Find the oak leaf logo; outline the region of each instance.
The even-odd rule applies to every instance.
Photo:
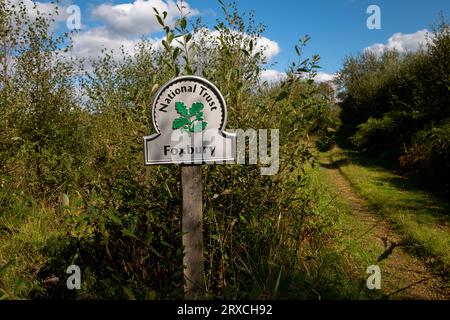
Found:
[[[175,106],[177,113],[181,116],[173,120],[172,126],[173,130],[180,129],[184,130],[188,132],[200,132],[204,130],[207,126],[207,122],[203,118],[204,113],[203,112],[204,107],[203,103],[199,102],[193,103],[189,110],[183,102],[176,102]]]

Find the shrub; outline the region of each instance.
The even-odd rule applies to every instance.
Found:
[[[423,177],[429,180],[439,181],[447,183],[450,181],[450,120],[446,120],[441,124],[428,129],[422,130],[415,134],[412,144],[406,151],[405,155],[400,158],[401,169],[408,174],[415,174]]]
[[[450,64],[447,59],[450,42],[450,26],[442,16],[440,22],[428,39],[427,45],[423,49],[416,52],[401,53],[393,51],[385,51],[381,56],[367,50],[356,56],[347,58],[337,80],[341,87],[341,111],[342,129],[339,133],[351,142],[353,148],[393,159],[400,158],[403,171],[409,174],[429,171],[431,176],[435,175],[432,171],[445,173],[448,169],[446,162],[446,149],[445,134],[448,133],[446,124],[449,118],[450,90]]]
[[[4,193],[24,192],[38,201],[52,203],[61,216],[60,227],[65,234],[56,234],[42,246],[41,252],[46,258],[30,276],[37,284],[29,295],[41,298],[180,298],[183,292],[179,166],[144,167],[142,159],[142,137],[152,133],[151,98],[163,83],[174,76],[200,73],[218,86],[228,103],[228,126],[232,128],[280,128],[280,167],[277,175],[261,177],[259,166],[205,166],[203,170],[205,202],[204,206],[206,274],[208,297],[242,298],[307,297],[327,289],[319,279],[322,271],[336,262],[321,256],[328,241],[332,239],[334,218],[318,207],[317,194],[309,185],[305,166],[314,162],[314,155],[303,142],[310,134],[322,132],[334,124],[330,111],[330,92],[312,82],[319,58],[303,59],[301,50],[307,38],[296,47],[298,62],[293,63],[284,82],[270,86],[259,84],[260,71],[265,66],[264,51],[254,45],[264,28],[243,19],[235,5],[222,3],[226,18],[215,26],[220,36],[214,38],[198,23],[191,28],[181,7],[180,17],[172,27],[165,24],[165,13],[155,12],[166,35],[161,51],[144,40],[138,45],[135,56],[124,53],[121,60],[106,52],[92,62],[92,67],[79,78],[75,61],[54,58],[53,50],[63,50],[61,42],[55,47],[45,19],[35,26],[39,32],[24,35],[24,44],[33,41],[36,46],[22,48],[17,41],[18,67],[27,72],[10,77],[0,85],[2,121],[1,136],[7,143],[7,147],[0,146],[0,179]],[[47,287],[44,280],[54,275],[62,279],[66,277],[65,268],[70,264],[79,264],[83,271],[83,290],[69,293],[62,282]],[[83,107],[75,98],[77,89],[83,94]],[[318,262],[312,261],[305,267],[305,257],[316,257]],[[15,15],[15,11],[2,11],[3,16]],[[63,192],[64,204],[56,201]],[[26,15],[16,17],[19,21],[26,20]],[[310,275],[310,267],[319,269]]]

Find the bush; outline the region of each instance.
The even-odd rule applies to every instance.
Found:
[[[450,49],[450,25],[441,17],[440,23],[433,31],[425,48],[416,52],[401,53],[394,51],[386,51],[380,55],[367,51],[356,56],[347,58],[340,73],[338,81],[342,88],[340,98],[342,128],[339,134],[351,142],[353,148],[393,159],[401,158],[401,168],[408,174],[430,171],[430,176],[434,176],[433,170],[447,175],[448,169],[446,161],[446,124],[450,118],[449,108],[450,100],[450,64],[447,57]]]
[[[450,181],[450,120],[446,120],[441,125],[435,126],[430,129],[422,130],[415,134],[412,144],[406,151],[405,155],[400,158],[400,165],[402,170],[409,174],[415,174],[430,180],[439,181],[447,183]]]
[[[23,37],[24,41],[17,41],[17,69],[27,71],[3,79],[0,89],[2,120],[1,136],[7,143],[0,145],[0,178],[2,193],[25,193],[39,202],[51,203],[61,216],[60,227],[63,234],[55,234],[41,248],[45,260],[33,263],[39,268],[22,276],[38,283],[28,295],[20,291],[20,297],[57,298],[113,298],[161,299],[182,297],[183,289],[179,166],[143,167],[142,138],[152,132],[151,98],[162,84],[174,76],[201,73],[219,87],[228,103],[228,126],[232,128],[280,128],[280,169],[276,176],[260,176],[260,166],[205,166],[203,170],[204,190],[205,248],[207,297],[244,298],[309,297],[328,289],[320,279],[321,271],[334,266],[336,262],[321,256],[333,234],[334,218],[318,207],[317,193],[310,187],[305,167],[314,161],[314,155],[303,142],[310,135],[330,128],[330,92],[312,81],[319,57],[305,60],[300,51],[306,40],[297,45],[298,63],[293,63],[284,82],[272,85],[259,84],[259,75],[265,64],[263,52],[255,44],[263,28],[243,19],[234,4],[223,4],[226,18],[215,26],[220,36],[213,39],[198,23],[189,31],[187,18],[183,13],[173,26],[165,26],[164,13],[156,13],[166,35],[162,50],[144,41],[138,44],[136,56],[125,54],[118,61],[108,51],[92,62],[92,68],[80,74],[76,61],[55,58],[51,50],[63,50],[62,44],[45,47],[52,39],[45,19],[38,19],[37,31],[19,35],[8,33],[10,37]],[[65,268],[70,264],[79,264],[83,271],[84,286],[81,291],[67,293],[62,282],[49,287],[44,280],[55,275],[61,279],[66,277]],[[2,6],[2,16],[13,16],[20,21],[28,19]],[[75,99],[77,90],[83,94],[83,106]],[[184,46],[175,45],[179,39]],[[36,45],[20,47],[31,42]],[[319,293],[325,298],[328,292]],[[2,25],[4,31],[11,27]]]
[[[331,150],[336,143],[336,140],[334,135],[331,136],[325,135],[317,139],[315,143],[316,148],[321,152],[325,152]]]

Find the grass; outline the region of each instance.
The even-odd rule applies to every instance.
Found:
[[[365,236],[368,230],[366,224],[355,218],[349,203],[341,197],[339,191],[329,179],[322,167],[316,166],[310,173],[311,181],[319,195],[320,201],[319,206],[336,219],[334,227],[335,231],[333,245],[328,249],[336,254],[341,272],[344,273],[345,285],[342,289],[342,294],[347,293],[347,297],[354,299],[374,299],[381,298],[384,292],[375,291],[371,291],[366,288],[366,280],[368,276],[366,272],[367,267],[375,263],[380,253],[379,247]]]
[[[340,226],[346,226],[348,222],[340,220],[341,212],[347,210],[334,200],[333,195],[325,186],[320,177],[320,173],[316,167],[309,172],[309,180],[304,187],[298,190],[299,194],[306,192],[319,193],[316,215],[334,222],[330,228],[337,230],[327,242],[327,246],[317,251],[308,252],[310,259],[305,258],[305,254],[299,254],[299,258],[296,262],[292,251],[278,252],[280,256],[278,262],[283,267],[274,275],[278,277],[274,291],[273,296],[278,298],[325,299],[343,299],[367,297],[365,285],[365,269],[372,257],[365,257],[363,250],[360,257],[361,261],[356,261],[347,253],[353,250],[354,243],[342,236],[348,234],[345,229],[341,231]],[[0,260],[0,299],[15,299],[32,298],[35,293],[46,289],[38,275],[52,257],[45,249],[52,239],[67,236],[68,231],[74,232],[67,228],[68,211],[55,204],[47,204],[43,201],[37,202],[22,195],[14,195],[10,193],[0,198]],[[263,268],[264,262],[260,263],[253,261],[252,272],[256,277],[259,273],[258,268]],[[267,276],[257,281],[260,284],[273,284]],[[263,261],[266,257],[263,252],[259,252]],[[65,258],[54,256],[53,258]]]
[[[361,196],[368,200],[373,209],[390,222],[404,237],[410,250],[417,255],[425,258],[441,271],[446,273],[450,262],[450,234],[449,221],[450,205],[443,200],[429,193],[419,189],[410,181],[380,166],[375,160],[364,158],[357,154],[337,149],[333,149],[330,154],[332,161],[339,166],[339,169]]]
[[[315,298],[313,294],[317,292],[317,298],[338,299],[374,299],[382,297],[385,291],[369,291],[365,285],[367,277],[366,268],[375,263],[380,254],[380,247],[366,236],[367,225],[355,218],[348,202],[340,196],[339,191],[320,166],[308,170],[308,181],[305,186],[299,189],[299,193],[307,191],[317,194],[317,214],[332,221],[332,239],[325,239],[328,246],[319,252],[311,252],[312,260],[302,258],[298,266],[299,270],[280,270],[275,291],[281,290],[276,296],[308,297]],[[51,238],[65,235],[67,231],[65,225],[67,212],[58,206],[36,203],[22,196],[4,197],[0,197],[1,210],[0,215],[0,298],[5,299],[27,298],[34,290],[42,290],[43,285],[37,276],[41,268],[50,258],[42,251]],[[445,202],[420,191],[400,189],[398,184],[388,184],[387,179],[402,179],[381,168],[374,166],[363,166],[343,151],[335,150],[328,155],[341,165],[341,169],[356,188],[372,205],[378,207],[378,211],[395,223],[423,253],[447,263],[448,255],[448,233],[442,232],[442,228],[447,222],[445,218]],[[430,241],[430,228],[437,240]],[[303,286],[292,288],[294,282]],[[428,206],[432,201],[434,205],[432,210]],[[421,229],[415,230],[419,224]],[[380,266],[386,262],[382,261]]]
[[[19,299],[27,296],[34,289],[38,288],[38,280],[36,280],[36,276],[40,269],[45,263],[47,258],[42,254],[41,250],[49,238],[64,231],[64,228],[60,228],[61,223],[61,219],[54,208],[41,204],[37,204],[30,200],[19,197],[17,199],[9,199],[7,204],[3,204],[0,214],[0,299]]]

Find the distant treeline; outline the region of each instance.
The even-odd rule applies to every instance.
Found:
[[[403,173],[412,174],[433,180],[450,181],[450,32],[449,25],[442,16],[440,22],[429,34],[427,44],[418,52],[401,53],[394,51],[386,51],[381,55],[368,51],[346,59],[338,80],[343,89],[341,93],[341,115],[342,125],[340,133],[351,146],[359,150],[364,150],[371,154],[397,161]]]

